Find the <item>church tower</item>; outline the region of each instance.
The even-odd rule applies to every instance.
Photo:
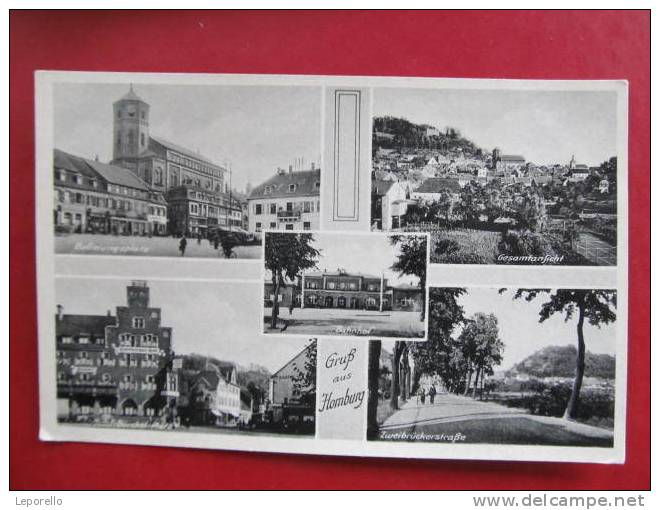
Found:
[[[136,94],[131,84],[129,91],[113,104],[114,127],[113,144],[113,163],[135,170],[137,169],[137,158],[147,149],[149,142],[149,105]]]

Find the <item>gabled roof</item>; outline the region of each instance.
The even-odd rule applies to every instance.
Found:
[[[82,334],[88,334],[103,338],[105,334],[105,326],[116,325],[116,317],[105,315],[67,315],[62,316],[61,321],[56,315],[56,336],[74,336]]]
[[[443,178],[429,178],[422,183],[415,191],[415,193],[439,193],[443,191],[447,191],[455,193],[459,192],[461,188],[457,179]]]
[[[261,184],[255,187],[251,192],[248,199],[269,198],[280,198],[302,196],[320,196],[320,169],[314,169],[305,171],[285,172],[277,174]],[[295,184],[295,191],[291,192],[288,191],[291,184]],[[264,193],[268,186],[270,190],[269,194]],[[319,183],[318,188],[315,183]]]
[[[149,186],[141,179],[129,170],[119,166],[106,164],[91,160],[84,160],[95,171],[108,182],[112,184],[148,191],[150,190]]]
[[[67,170],[78,173],[91,178],[98,177],[93,170],[86,163],[86,159],[70,154],[58,149],[54,149],[53,153],[54,157],[54,167]]]
[[[171,142],[163,138],[150,135],[150,142],[154,142],[164,148],[179,152],[191,158],[199,160],[204,162],[210,165],[221,168],[225,168],[224,166],[213,162],[210,158],[204,156],[189,149]]]
[[[385,195],[393,185],[393,181],[390,180],[374,179],[372,183],[372,193],[377,194],[375,195],[381,196]]]

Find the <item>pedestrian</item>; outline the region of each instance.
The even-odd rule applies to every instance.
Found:
[[[426,395],[425,390],[423,387],[420,387],[419,394],[420,400],[422,405],[426,404],[425,403],[425,399]]]
[[[219,244],[219,235],[216,234],[214,237],[213,242],[213,246],[216,251],[218,250]]]
[[[432,384],[430,388],[429,389],[429,394],[430,404],[434,404],[434,399],[436,394],[436,390],[434,385]]]
[[[187,240],[185,236],[185,235],[181,237],[179,244],[179,251],[181,252],[181,256],[184,256],[185,254],[186,249],[187,245]]]
[[[294,304],[292,300],[289,306],[289,315],[291,316],[294,309]]]
[[[197,244],[200,245],[201,243],[202,237],[202,233],[200,232],[202,231],[198,232],[197,239]]]

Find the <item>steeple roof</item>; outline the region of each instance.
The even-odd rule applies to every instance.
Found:
[[[121,97],[119,101],[123,101],[127,100],[138,101],[144,102],[145,101],[141,98],[134,92],[132,83],[131,85],[130,83],[129,90],[125,95]]]

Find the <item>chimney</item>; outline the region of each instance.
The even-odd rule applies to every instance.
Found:
[[[293,165],[289,165],[289,173],[290,175],[293,171]]]
[[[111,312],[112,311],[108,309],[107,312],[107,316],[110,317],[112,316]]]
[[[63,317],[63,306],[59,304],[58,304],[56,308],[57,310],[57,317],[58,321],[61,321]]]
[[[315,170],[315,164],[313,161],[311,164],[311,169],[312,171]]]

